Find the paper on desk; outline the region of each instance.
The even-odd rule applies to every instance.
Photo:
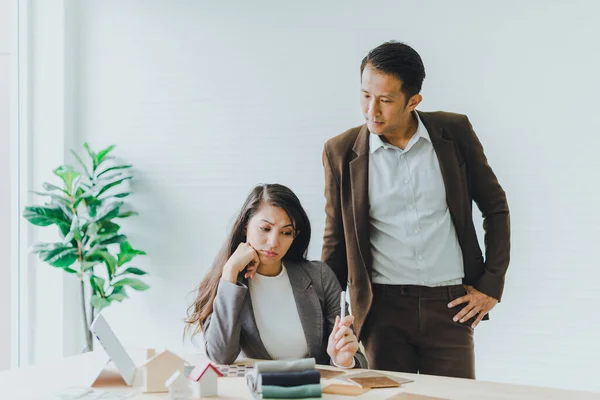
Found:
[[[43,398],[39,398],[39,400],[122,400],[137,394],[134,392],[120,392],[96,390],[90,388],[78,387],[71,387],[50,395],[50,397],[46,394]]]
[[[38,400],[122,400],[137,394],[134,392],[119,392],[99,390],[83,387],[72,387],[50,394],[51,395],[46,394],[42,397],[39,397]]]

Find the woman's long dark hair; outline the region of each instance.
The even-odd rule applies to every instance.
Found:
[[[260,207],[264,203],[279,207],[285,211],[290,219],[294,229],[294,240],[282,260],[305,260],[311,236],[311,229],[309,219],[298,198],[291,189],[283,185],[277,184],[265,184],[255,186],[249,194],[238,216],[235,221],[224,245],[214,260],[211,268],[198,287],[196,299],[187,311],[186,330],[193,329],[192,336],[200,330],[204,331],[204,323],[209,315],[213,312],[213,304],[224,265],[235,251],[241,242],[246,242],[246,228],[250,219],[254,216]]]

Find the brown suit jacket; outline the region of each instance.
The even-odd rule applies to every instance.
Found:
[[[438,158],[445,186],[447,203],[463,254],[465,277],[463,283],[472,285],[480,291],[500,300],[502,295],[505,276],[509,263],[510,241],[510,224],[509,211],[505,193],[488,163],[482,147],[466,115],[443,112],[419,112],[419,116],[429,133]],[[371,270],[372,263],[369,234],[369,209],[368,186],[369,154],[369,132],[365,124],[351,129],[327,141],[324,147],[323,158],[325,173],[326,221],[321,259],[332,268],[343,288],[347,285],[350,290],[352,311],[355,318],[354,324],[359,337],[372,302]],[[477,238],[472,216],[472,201],[476,203],[484,218],[486,256],[484,260]]]

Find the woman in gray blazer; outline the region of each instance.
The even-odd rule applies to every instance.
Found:
[[[189,308],[186,329],[192,329],[194,335],[202,330],[207,356],[218,364],[231,364],[242,351],[245,357],[261,359],[293,359],[314,357],[319,364],[331,364],[347,368],[368,368],[351,325],[354,317],[348,315],[340,321],[340,298],[341,288],[332,270],[322,262],[306,260],[306,256],[311,234],[310,222],[296,195],[287,187],[277,184],[257,185],[250,193],[235,222],[224,246],[200,285],[194,304]]]

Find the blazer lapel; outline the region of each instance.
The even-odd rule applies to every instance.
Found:
[[[461,205],[465,203],[464,196],[466,196],[465,178],[461,170],[464,165],[464,160],[459,160],[454,142],[434,120],[429,114],[418,111],[419,116],[428,131],[435,151],[438,159],[445,186],[446,198],[447,203],[455,228],[460,243],[462,244],[465,225],[465,213]]]
[[[257,355],[256,358],[268,360],[272,359],[265,347],[260,336],[252,305],[251,297],[248,292],[241,311],[241,315],[248,315],[249,317],[242,320],[242,324],[245,325],[243,331],[250,332],[257,332],[252,337],[248,337],[248,345],[253,348],[253,352]],[[248,286],[248,280],[244,277],[241,282]]]
[[[369,132],[365,124],[358,135],[352,150],[358,155],[349,163],[350,171],[353,211],[355,232],[362,261],[370,276],[371,264],[371,258],[369,236],[369,202],[368,198],[369,190],[368,176],[369,172]]]
[[[311,279],[304,271],[300,263],[293,263],[286,260],[285,264],[292,288],[299,316],[306,340],[309,352],[309,357],[319,357],[323,341],[323,321],[324,319],[319,299],[312,285]]]

